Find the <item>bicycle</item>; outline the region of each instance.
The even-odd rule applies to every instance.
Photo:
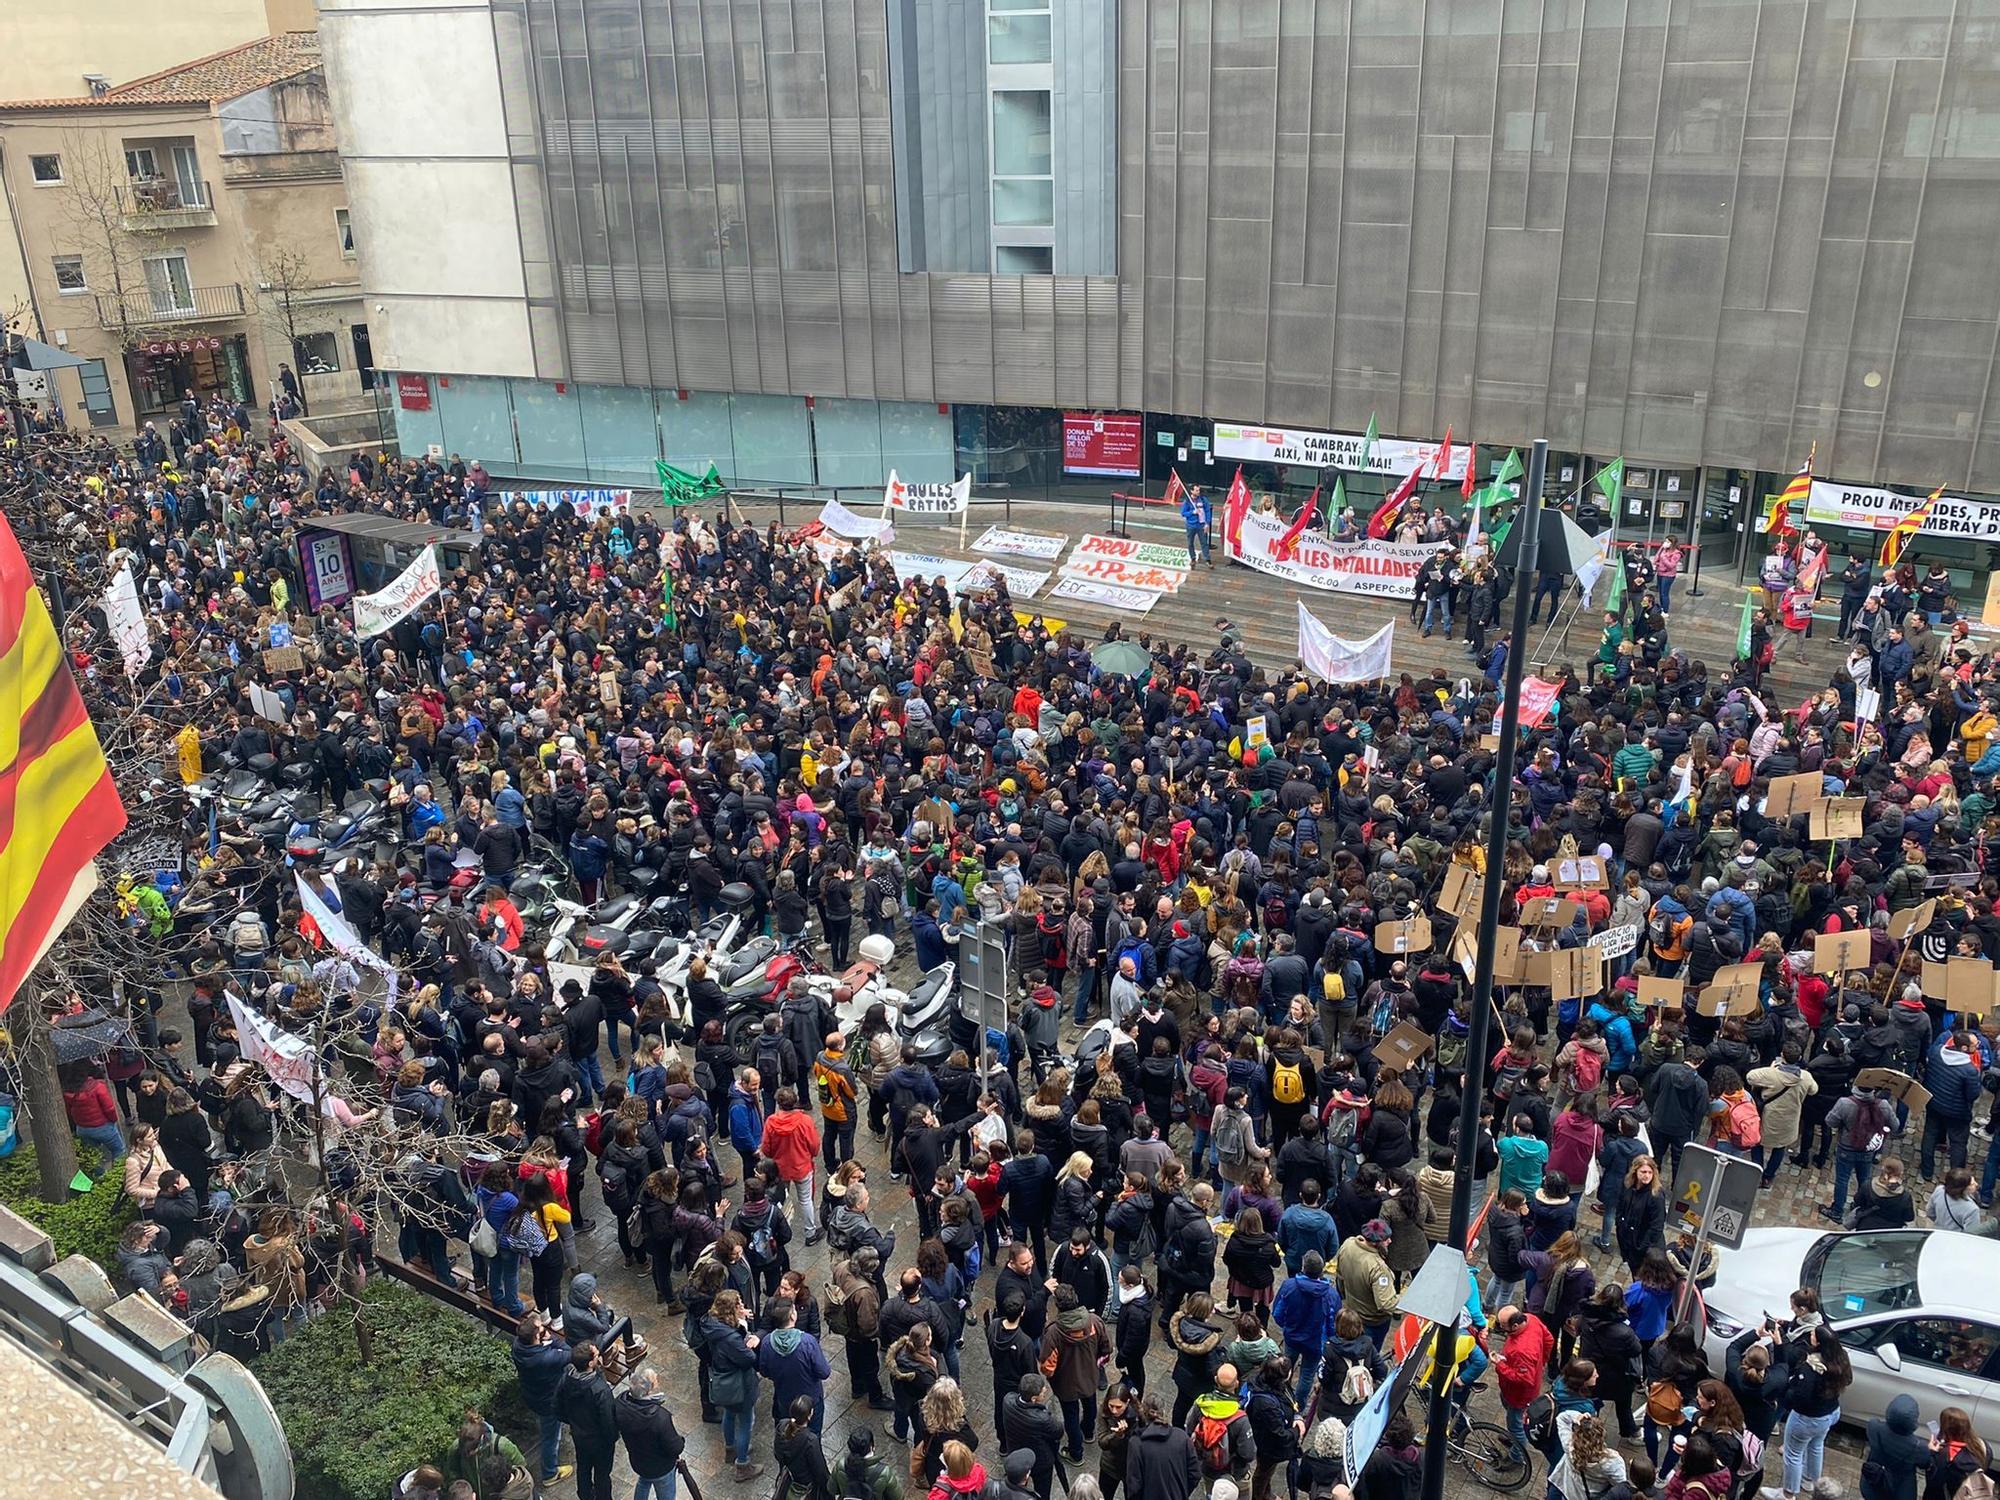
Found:
[[[1514,1493],[1524,1488],[1532,1477],[1534,1466],[1532,1453],[1516,1453],[1508,1429],[1496,1423],[1471,1421],[1463,1407],[1453,1410],[1447,1436],[1446,1461],[1459,1465],[1480,1485],[1500,1493]],[[1412,1393],[1421,1412],[1415,1424],[1420,1435],[1429,1434],[1430,1391],[1427,1386],[1418,1386]]]

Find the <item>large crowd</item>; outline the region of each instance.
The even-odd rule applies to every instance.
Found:
[[[1499,1405],[1514,1449],[1539,1449],[1562,1500],[1712,1499],[1813,1490],[1850,1369],[1809,1289],[1712,1369],[1685,1317],[1685,1287],[1715,1274],[1666,1199],[1682,1151],[1703,1142],[1779,1173],[1835,1166],[1830,1220],[1987,1234],[1999,1151],[1969,1162],[1994,1083],[1992,1039],[1924,993],[1904,955],[2000,957],[1999,884],[1983,868],[2000,747],[1995,664],[1913,579],[1871,575],[1839,631],[1853,651],[1804,704],[1759,696],[1768,650],[1713,668],[1673,646],[1666,593],[1681,558],[1632,558],[1596,672],[1566,670],[1502,800],[1491,784],[1499,654],[1477,641],[1486,673],[1333,686],[1252,661],[1230,632],[1203,646],[1146,639],[1148,672],[1107,677],[1076,631],[1053,635],[1005,595],[897,579],[884,556],[747,525],[727,507],[592,516],[522,503],[458,458],[364,459],[316,478],[237,409],[192,401],[126,450],[52,429],[31,435],[42,484],[136,569],[153,657],[134,685],[84,610],[71,641],[93,703],[150,705],[166,777],[191,784],[267,755],[328,805],[384,785],[390,830],[307,871],[385,970],[325,947],[279,854],[229,811],[186,819],[184,871],[127,871],[127,902],[189,994],[186,1027],[141,1003],[140,1042],[65,1078],[70,1117],[142,1207],[118,1266],[218,1345],[254,1355],[337,1296],[342,1258],[394,1253],[516,1320],[511,1352],[540,1436],[527,1453],[477,1418],[412,1460],[403,1496],[513,1500],[571,1472],[580,1494],[606,1500],[621,1447],[644,1499],[672,1495],[702,1423],[744,1484],[777,1469],[779,1500],[1027,1500],[1305,1495],[1414,1500],[1418,1425],[1398,1412],[1358,1474],[1347,1474],[1346,1431],[1398,1356],[1398,1293],[1447,1233],[1455,1177],[1470,1174],[1483,1215],[1455,1395]],[[694,926],[734,911],[814,966],[846,967],[857,927],[935,971],[982,920],[1005,931],[1015,1011],[936,1062],[878,1004],[844,1025],[838,993],[794,977],[748,1040],[731,1038],[723,967],[609,955],[557,983],[545,908],[523,920],[526,872],[585,902],[665,892]],[[477,532],[476,561],[391,631],[359,640],[344,608],[308,609],[296,536],[317,515],[350,510]],[[298,1110],[246,1059],[228,998],[309,1040],[334,1016],[364,1047],[333,1109],[339,1139],[396,1142],[394,1190],[359,1172],[301,1210],[268,1160],[299,1135]],[[1504,981],[1484,1056],[1469,1049],[1471,983],[1440,893],[1453,869],[1502,883],[1503,923],[1540,897],[1566,897],[1564,925],[1527,929],[1530,952],[1635,929],[1594,994]],[[1966,1412],[1947,1407],[1927,1437],[1912,1400],[1871,1431],[1868,1500],[1951,1500],[1985,1459]],[[670,1412],[658,1358],[614,1309],[579,1237],[604,1217],[699,1372],[700,1412]],[[1429,568],[1417,608],[1485,630],[1518,580],[1472,551]],[[1771,779],[1805,772],[1866,805],[1865,832],[1829,842],[1764,808]],[[1758,965],[1755,1008],[1724,1019],[1638,998],[1649,978],[1702,986],[1735,963]],[[1813,970],[1815,934],[1865,932],[1869,964],[1831,979]],[[1923,1080],[1921,1148],[1896,1100],[1857,1081],[1872,1066]],[[822,1449],[827,1396],[841,1385],[882,1420]],[[1431,1042],[1414,1064],[1385,1063],[1379,1044],[1406,1021]],[[1384,952],[1377,925],[1428,917],[1429,945]],[[986,1345],[992,1398],[960,1377],[965,1340]],[[1929,926],[1892,943],[1890,917],[1931,900]],[[919,1234],[900,1243],[884,1206],[909,1197]],[[1495,803],[1509,833],[1500,869],[1485,854]],[[1457,1134],[1465,1089],[1477,1092],[1477,1138]],[[274,672],[263,649],[289,641],[302,664]]]

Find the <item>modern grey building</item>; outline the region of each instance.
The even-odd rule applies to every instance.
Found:
[[[1628,457],[1631,526],[1733,538],[1817,442],[1816,473],[1851,485],[2000,492],[2000,0],[748,0],[322,0],[322,22],[379,365],[409,373],[396,413],[405,444],[479,453],[496,473],[643,484],[656,454],[749,481],[862,485],[960,472],[1020,493],[1075,483],[1157,489],[1169,463],[1220,484],[1236,461],[1214,423],[1339,432],[1477,440],[1481,459],[1547,434],[1577,481],[1614,454]],[[1064,474],[1064,413],[1136,416],[1141,477]],[[1263,484],[1310,484],[1312,474],[1263,467]]]

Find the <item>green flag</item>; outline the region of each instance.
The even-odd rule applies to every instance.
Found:
[[[665,505],[674,506],[692,503],[721,492],[724,488],[716,465],[711,462],[705,474],[698,476],[679,469],[662,460],[656,460],[656,470]]]
[[[1365,430],[1361,466],[1364,471],[1368,468],[1379,439],[1379,426],[1377,414],[1372,413]]]
[[[663,569],[662,599],[663,618],[668,629],[677,629],[677,616],[673,606],[673,576],[670,569]]]
[[[1736,643],[1736,657],[1740,660],[1749,660],[1752,648],[1752,624],[1755,611],[1753,591],[1746,588],[1741,612]]]
[[[1524,469],[1518,450],[1510,450],[1493,479],[1492,484],[1496,487],[1509,483],[1522,477]]]
[[[1321,518],[1322,529],[1331,537],[1335,531],[1337,518],[1345,511],[1347,505],[1342,476],[1337,472],[1334,490],[1328,507]]]
[[[1616,518],[1622,491],[1622,481],[1624,470],[1624,460],[1621,456],[1599,471],[1594,477],[1592,482],[1605,498],[1610,514]]]
[[[1514,517],[1510,514],[1506,519],[1494,525],[1489,532],[1489,546],[1496,555],[1505,544],[1514,523]]]
[[[1614,613],[1620,611],[1625,595],[1626,581],[1625,570],[1622,559],[1614,547],[1608,564],[1613,574],[1613,581],[1606,603],[1606,610]]]

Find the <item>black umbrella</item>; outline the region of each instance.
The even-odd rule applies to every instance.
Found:
[[[55,1060],[59,1066],[88,1058],[96,1058],[117,1048],[136,1048],[137,1044],[127,1021],[100,1010],[88,1009],[77,1013],[57,1016],[50,1022],[50,1037]]]
[[[1540,539],[1537,566],[1542,574],[1574,574],[1591,559],[1600,555],[1602,549],[1598,541],[1584,532],[1572,518],[1560,510],[1543,509],[1540,518]],[[1518,568],[1521,548],[1524,537],[1524,527],[1517,522],[1509,531],[1496,556],[1497,563],[1510,568]]]

